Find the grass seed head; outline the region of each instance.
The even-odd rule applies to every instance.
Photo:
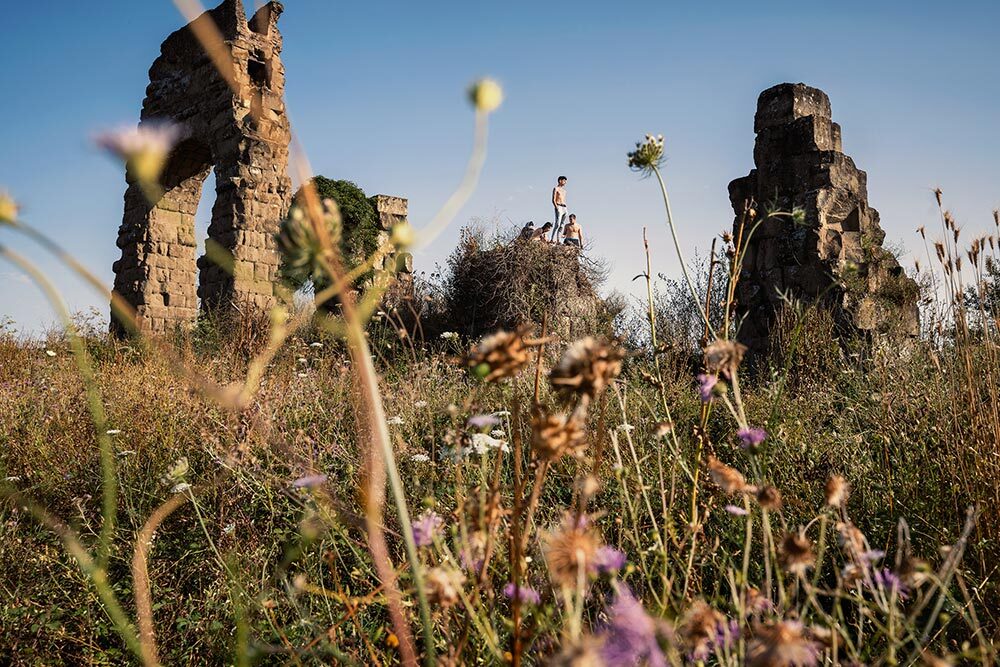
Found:
[[[550,381],[554,388],[565,395],[573,393],[594,400],[620,373],[625,354],[622,349],[605,341],[600,341],[588,336],[575,342],[570,345],[556,366],[550,373]]]

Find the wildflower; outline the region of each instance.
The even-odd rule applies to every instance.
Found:
[[[561,527],[547,534],[544,539],[546,558],[552,577],[563,586],[575,587],[580,579],[594,570],[600,544],[597,536],[587,521],[574,520],[571,516],[567,516]]]
[[[813,566],[815,562],[811,541],[801,532],[793,532],[786,534],[782,542],[780,552],[780,560],[786,570],[795,574],[804,575],[805,571]]]
[[[420,409],[424,408],[428,406],[428,402],[423,400],[419,400],[413,403],[414,408]]]
[[[490,78],[484,78],[477,81],[469,88],[468,93],[469,101],[478,112],[491,113],[497,109],[502,104],[504,97],[502,88],[499,83]]]
[[[313,474],[298,478],[291,483],[292,488],[315,488],[324,484],[327,480],[328,476],[324,474]]]
[[[769,612],[773,610],[774,605],[768,598],[761,594],[760,590],[752,586],[748,586],[746,591],[745,610],[750,613],[757,614]]]
[[[647,134],[644,140],[636,143],[636,149],[627,153],[627,162],[630,169],[648,174],[660,167],[664,160],[664,140],[663,135],[657,135]]]
[[[19,214],[19,207],[15,200],[6,193],[0,190],[0,223],[6,223],[11,224],[16,222]]]
[[[179,481],[186,475],[189,470],[189,465],[186,457],[180,457],[171,467],[167,472],[163,478],[164,483],[169,484]]]
[[[459,334],[456,332],[445,331],[447,332],[443,332],[438,336],[443,340],[458,340]]]
[[[127,180],[139,182],[143,186],[155,185],[158,181],[174,144],[181,138],[182,130],[178,125],[162,122],[145,122],[134,128],[130,128],[99,134],[95,140],[97,145],[126,163]]]
[[[574,392],[593,400],[605,387],[617,377],[621,370],[621,363],[624,356],[624,351],[603,341],[598,341],[588,336],[571,344],[549,376],[550,381],[554,388],[566,394]]]
[[[308,345],[312,348],[321,348],[324,346],[323,343],[319,342],[313,342]]]
[[[399,645],[399,640],[396,634],[390,631],[386,636],[386,645],[390,648],[397,648]]]
[[[410,458],[411,461],[421,463],[430,462],[430,457],[426,454],[420,453],[416,453],[418,454],[413,454]]]
[[[825,497],[826,505],[832,507],[838,507],[843,506],[849,496],[850,490],[849,484],[843,476],[837,475],[833,475],[827,481],[825,487]]]
[[[504,596],[512,600],[517,600],[522,604],[527,604],[536,606],[540,604],[541,600],[540,594],[534,589],[529,586],[523,585],[515,586],[514,582],[508,582],[503,589]]]
[[[3,479],[4,482],[16,482],[21,480],[21,476],[8,476],[4,478]]]
[[[666,421],[656,423],[654,432],[657,438],[663,438],[669,435],[673,432],[673,423]]]
[[[416,239],[416,234],[412,226],[407,222],[402,222],[393,226],[390,240],[393,246],[398,250],[404,251],[413,245]]]
[[[477,530],[469,535],[459,553],[459,558],[463,568],[467,570],[478,572],[482,567],[484,562],[487,539],[486,533],[481,530]]]
[[[49,357],[53,357],[58,356],[56,352],[50,349],[46,349],[48,350],[45,350],[45,354]]]
[[[744,516],[748,514],[748,510],[742,507],[735,505],[725,505],[724,510],[729,513],[736,516]]]
[[[490,433],[491,436],[495,438],[503,438],[506,436],[506,432],[501,429],[493,429]]]
[[[300,285],[312,281],[325,286],[330,283],[331,277],[327,273],[331,249],[339,245],[342,234],[342,217],[337,203],[331,199],[323,199],[320,220],[313,221],[300,204],[293,204],[285,217],[280,223],[277,238],[277,245],[283,259],[282,274],[292,283]]]
[[[625,423],[627,424],[622,424],[618,426],[616,430],[622,431],[624,433],[628,433],[634,430],[635,426]]]
[[[691,656],[696,660],[705,660],[709,655],[720,625],[725,621],[725,617],[719,612],[702,600],[696,600],[685,615],[680,627],[680,633]]]
[[[466,428],[473,428],[483,430],[499,424],[501,419],[492,414],[472,415],[467,421]]]
[[[888,594],[895,594],[899,599],[904,600],[908,599],[909,595],[909,590],[898,575],[889,568],[882,568],[873,572],[873,583]]]
[[[578,458],[583,455],[586,444],[585,439],[585,433],[581,424],[575,415],[535,413],[531,421],[532,431],[531,440],[532,448],[538,460],[552,462],[567,454]]]
[[[659,623],[649,615],[627,587],[618,586],[614,600],[608,609],[608,623],[601,633],[604,638],[601,654],[607,667],[622,667],[640,664],[645,664],[651,667],[665,666],[667,663],[657,639]]]
[[[737,342],[721,339],[717,339],[704,349],[705,362],[706,368],[710,373],[718,374],[730,379],[738,368],[747,350],[746,346]]]
[[[740,428],[737,434],[743,448],[754,448],[760,445],[767,437],[767,432],[762,428]]]
[[[718,382],[718,378],[716,375],[708,374],[700,374],[697,376],[698,384],[698,389],[701,401],[707,403],[712,399],[715,392],[715,388]]]
[[[191,484],[186,482],[182,482],[175,485],[170,489],[171,493],[180,493],[186,491],[191,488]]]
[[[782,502],[781,494],[779,490],[772,486],[765,486],[758,490],[756,497],[759,505],[764,509],[771,510],[775,510],[780,509]]]
[[[106,435],[117,435],[123,432],[119,429],[109,429],[107,430],[106,431]]]
[[[867,541],[863,533],[852,522],[838,522],[836,526],[839,534],[838,540],[841,546],[853,560],[866,565],[863,556],[868,550],[867,545]]]
[[[754,634],[754,639],[749,643],[746,661],[747,667],[812,667],[817,664],[819,653],[817,645],[807,637],[803,625],[796,621],[781,621],[769,625],[756,627]]]
[[[602,545],[597,550],[593,564],[595,571],[599,574],[608,574],[622,570],[626,566],[627,560],[625,553],[613,547],[606,545]]]
[[[386,422],[387,425],[396,426],[402,425],[405,423],[403,418],[397,415],[387,419]]]
[[[466,449],[465,453],[482,455],[491,450],[498,450],[505,453],[510,451],[507,442],[504,440],[492,437],[484,433],[475,433],[471,435],[471,445]]]
[[[425,578],[426,593],[429,601],[444,608],[450,607],[459,601],[461,589],[465,582],[465,576],[461,571],[439,567],[430,568],[426,573]]]
[[[512,332],[501,330],[484,338],[475,349],[469,353],[466,362],[476,375],[488,382],[500,380],[515,376],[530,360],[529,349],[531,345],[523,339],[527,329],[522,329],[517,332]]]
[[[415,543],[419,547],[423,547],[430,546],[433,542],[444,522],[442,518],[434,512],[429,510],[423,513],[416,521],[412,522],[411,526]]]
[[[724,493],[731,494],[747,492],[751,489],[746,483],[742,474],[735,469],[721,462],[714,455],[709,455],[708,460],[709,473],[714,483],[721,488]]]
[[[606,667],[605,661],[602,657],[601,652],[603,643],[602,638],[589,635],[576,640],[571,640],[564,644],[558,653],[550,657],[547,663],[548,667]]]
[[[222,532],[226,535],[230,535],[234,533],[236,528],[235,523],[230,523],[223,527]]]

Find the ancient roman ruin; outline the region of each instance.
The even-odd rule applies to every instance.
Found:
[[[128,174],[124,214],[117,241],[122,256],[114,265],[114,290],[135,308],[140,329],[156,333],[192,323],[200,310],[245,313],[261,312],[273,304],[279,283],[279,257],[274,236],[294,194],[287,171],[290,135],[284,100],[285,73],[280,58],[283,40],[276,24],[284,8],[278,2],[268,2],[247,21],[242,0],[227,0],[169,36],[161,45],[161,54],[152,65],[139,124],[169,122],[180,126],[183,137],[174,148],[161,177],[162,197],[151,203],[143,186]],[[194,34],[197,22],[215,23],[231,56],[230,82],[223,77]],[[204,257],[196,258],[195,217],[205,178],[215,169],[216,191]],[[406,218],[407,200],[379,195],[371,199],[383,233]],[[112,329],[121,335],[126,328],[112,317]],[[413,269],[408,256],[401,263],[404,271]],[[397,263],[395,257],[386,257],[384,269]],[[385,270],[376,272],[376,279],[386,280]]]
[[[736,215],[734,234],[746,233],[756,222],[761,222],[751,238],[737,289],[738,315],[742,322],[739,339],[753,350],[766,351],[775,318],[786,297],[808,301],[821,300],[833,307],[838,324],[846,335],[895,331],[915,336],[918,330],[917,285],[904,274],[896,259],[881,246],[885,235],[879,224],[879,213],[868,205],[867,177],[842,150],[841,127],[832,121],[830,100],[823,91],[798,83],[784,83],[765,90],[759,96],[755,118],[754,170],[729,184],[730,199]],[[790,211],[801,208],[805,218],[797,222],[787,215],[768,217],[765,210]]]

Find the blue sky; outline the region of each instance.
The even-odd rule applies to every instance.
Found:
[[[925,2],[596,2],[552,3],[380,2],[354,3],[287,0],[282,21],[289,116],[317,174],[354,180],[368,192],[407,196],[414,225],[425,224],[459,182],[471,143],[472,114],[464,100],[465,85],[482,74],[501,80],[508,99],[492,119],[490,152],[480,187],[445,235],[416,258],[417,270],[430,270],[451,251],[460,225],[473,216],[506,224],[550,218],[549,191],[557,174],[569,175],[569,199],[595,249],[614,266],[609,287],[626,291],[642,264],[642,226],[649,226],[656,272],[678,273],[654,183],[640,180],[625,167],[625,152],[646,131],[665,134],[669,160],[666,174],[682,239],[688,248],[707,248],[713,236],[732,224],[726,184],[752,167],[753,113],[758,92],[782,81],[801,81],[824,89],[832,99],[834,119],[843,126],[844,148],[868,174],[871,204],[880,210],[888,241],[919,251],[916,227],[937,224],[931,189],[939,185],[961,225],[972,231],[992,228],[991,211],[1000,205],[1000,2],[987,1]],[[151,65],[162,38],[185,23],[169,0],[46,1],[5,6],[5,37],[0,49],[0,148],[0,185],[22,202],[25,219],[55,237],[110,284],[124,189],[122,169],[91,146],[94,132],[136,122]],[[36,291],[11,266],[0,266],[0,313],[32,332],[54,319]],[[0,230],[0,240],[39,260],[76,310],[107,305],[10,230]]]

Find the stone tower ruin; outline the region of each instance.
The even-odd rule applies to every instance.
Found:
[[[738,318],[742,321],[738,339],[755,351],[765,351],[783,295],[808,301],[820,299],[832,307],[838,324],[845,334],[895,331],[914,336],[918,333],[917,284],[905,275],[895,258],[881,246],[885,235],[879,224],[879,213],[868,205],[867,177],[842,150],[840,125],[832,122],[830,100],[823,91],[801,84],[782,84],[766,90],[759,95],[754,126],[756,136],[753,171],[729,184],[729,195],[736,217],[734,232],[738,233],[747,208],[754,208],[760,218],[768,208],[789,212],[797,208],[804,212],[804,221],[797,224],[787,216],[764,219],[749,243],[737,291]]]
[[[158,333],[193,321],[198,314],[198,297],[204,310],[265,309],[273,302],[279,264],[274,235],[291,202],[291,183],[287,171],[290,131],[283,98],[284,71],[280,58],[283,40],[276,25],[283,6],[277,2],[266,3],[248,22],[241,0],[228,0],[194,20],[215,22],[231,55],[234,86],[228,85],[188,25],[170,35],[162,44],[161,53],[151,67],[139,125],[167,121],[182,127],[182,139],[174,148],[161,177],[162,198],[151,204],[140,184],[127,176],[124,217],[116,240],[122,256],[114,265],[114,290],[135,308],[141,330]],[[215,169],[216,190],[205,256],[197,259],[194,221],[204,180]],[[123,334],[123,325],[113,319],[112,330]]]

